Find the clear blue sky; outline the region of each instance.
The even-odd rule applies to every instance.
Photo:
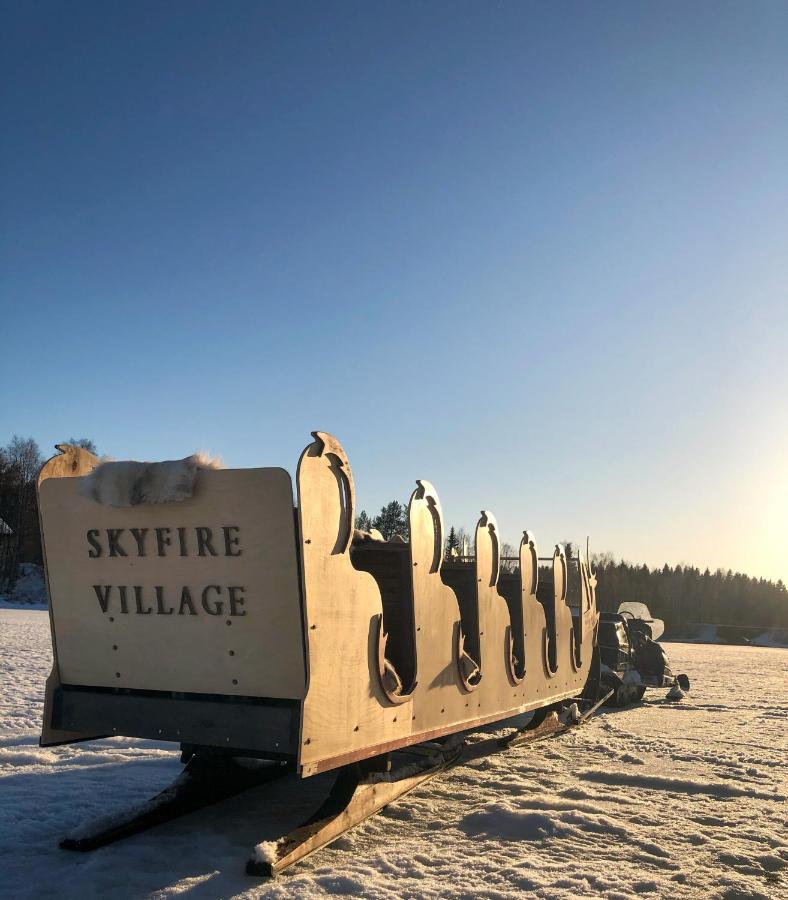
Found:
[[[44,449],[69,436],[90,436],[114,458],[173,458],[206,447],[234,466],[282,465],[292,470],[312,428],[335,432],[351,455],[361,505],[373,511],[427,477],[439,490],[448,522],[471,527],[481,507],[494,510],[507,540],[533,528],[541,545],[590,533],[594,547],[653,564],[684,561],[788,579],[788,64],[788,6],[784,3],[388,3],[140,2],[2,3],[2,34],[0,444],[16,433],[35,436]]]

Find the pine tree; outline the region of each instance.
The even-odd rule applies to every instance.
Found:
[[[445,552],[445,557],[448,561],[454,556],[459,554],[460,544],[459,540],[456,534],[455,528],[452,526],[449,531],[446,541]]]
[[[371,530],[372,526],[372,521],[366,511],[362,510],[358,516],[356,516],[354,527],[359,530],[367,532]]]
[[[382,507],[380,513],[372,522],[372,527],[380,531],[385,540],[389,540],[397,534],[408,540],[408,530],[407,507],[395,500]]]

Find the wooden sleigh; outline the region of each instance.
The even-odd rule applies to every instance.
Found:
[[[227,763],[238,757],[258,757],[303,777],[340,768],[339,784],[366,812],[420,782],[414,775],[405,786],[368,780],[382,759],[431,746],[433,768],[446,766],[453,735],[581,695],[592,669],[597,623],[594,578],[582,556],[568,561],[560,544],[549,559],[540,562],[532,533],[524,531],[515,572],[500,574],[500,539],[494,515],[484,511],[477,522],[473,560],[444,561],[443,517],[437,493],[428,481],[418,481],[408,506],[409,541],[354,540],[355,487],[347,455],[334,436],[317,431],[298,462],[296,508],[289,475],[282,469],[200,471],[191,497],[180,502],[111,507],[85,497],[79,485],[99,462],[90,452],[64,444],[39,477],[39,503],[49,588],[54,662],[46,691],[42,746],[120,734],[179,743],[191,767],[174,803],[157,803],[154,817],[138,811],[122,835],[242,789],[251,781]],[[83,850],[114,839],[105,829],[64,845]],[[205,773],[219,760],[226,790],[205,790]],[[309,846],[321,846],[312,822]]]

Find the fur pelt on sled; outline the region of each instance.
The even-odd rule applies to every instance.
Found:
[[[384,685],[390,693],[398,695],[402,694],[403,684],[393,664],[386,658],[384,660],[384,670],[383,677]]]
[[[385,539],[379,530],[374,528],[368,531],[358,529],[354,529],[353,538],[353,543],[359,543],[372,541],[377,542],[385,542]]]
[[[459,663],[462,673],[467,681],[471,684],[477,684],[481,676],[481,671],[479,666],[475,661],[465,650],[465,638],[463,634],[461,641],[459,651]]]
[[[201,452],[182,459],[158,462],[116,461],[103,461],[86,477],[80,487],[80,493],[100,503],[116,507],[125,507],[148,503],[166,503],[182,501],[192,496],[197,472],[202,469],[223,469],[221,461]]]

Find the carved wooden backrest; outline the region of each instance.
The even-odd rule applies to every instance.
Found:
[[[568,569],[565,551],[561,544],[557,544],[554,551],[553,560],[553,589],[555,620],[555,669],[553,676],[556,688],[559,689],[570,685],[573,681],[572,674],[574,670],[572,663],[572,631],[573,627],[571,611],[567,603]]]
[[[441,505],[435,488],[428,481],[420,480],[409,501],[410,558],[412,567],[413,593],[416,628],[418,683],[415,693],[413,727],[414,732],[461,723],[467,719],[470,706],[469,694],[475,689],[473,671],[476,664],[470,657],[462,658],[463,646],[460,610],[457,595],[442,579],[443,555],[443,519]]]
[[[482,676],[479,704],[482,711],[496,707],[507,708],[514,703],[512,671],[512,620],[506,600],[497,590],[500,572],[500,541],[497,523],[491,511],[483,510],[478,521],[475,532],[475,565],[477,600],[479,612],[480,665]]]
[[[392,703],[382,688],[378,669],[383,610],[380,592],[371,574],[355,569],[350,558],[355,505],[355,490],[351,469],[343,448],[333,436],[323,432],[313,432],[314,442],[307,446],[300,459],[297,476],[299,529],[306,636],[309,665],[309,685],[303,708],[299,761],[308,773],[323,759],[351,754],[362,748],[394,741],[410,733],[410,701],[404,704]]]
[[[538,550],[533,534],[528,531],[524,531],[519,550],[521,587],[523,602],[523,618],[525,634],[525,663],[526,683],[535,695],[545,695],[546,683],[550,676],[547,659],[547,625],[544,607],[537,599],[539,572]]]

